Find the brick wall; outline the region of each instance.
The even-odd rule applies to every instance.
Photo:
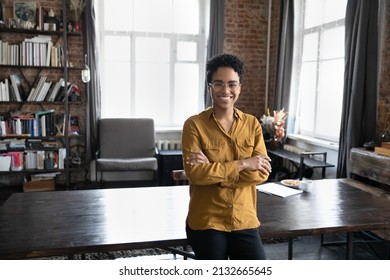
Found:
[[[244,111],[255,115],[259,117],[265,112],[265,108],[268,107],[272,110],[275,85],[276,57],[276,53],[278,41],[278,36],[280,0],[272,0],[271,42],[270,57],[268,106],[266,106],[265,90],[267,53],[268,0],[225,0],[225,30],[224,51],[238,55],[244,62],[246,66],[246,74],[240,98],[236,105],[240,109]],[[387,8],[386,17],[383,34],[383,42],[381,62],[381,67],[378,106],[378,135],[381,131],[390,130],[390,19],[390,1],[386,1]]]
[[[378,131],[381,132],[386,131],[390,131],[390,66],[390,5],[390,1],[386,1],[385,23],[384,25],[382,37],[381,67],[380,78],[379,91],[378,114]]]
[[[268,0],[225,0],[225,23],[224,46],[224,52],[232,53],[240,57],[245,64],[246,70],[240,98],[237,103],[237,107],[247,112],[259,117],[264,113],[266,82],[267,48],[268,16]],[[275,63],[270,64],[275,66]]]

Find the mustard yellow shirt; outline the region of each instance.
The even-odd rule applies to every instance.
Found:
[[[237,230],[256,228],[260,225],[256,211],[256,203],[257,197],[256,185],[266,181],[268,176],[258,170],[254,171],[239,171],[238,160],[248,158],[257,154],[267,154],[260,123],[255,117],[235,109],[234,120],[230,133],[226,133],[214,116],[212,109],[208,108],[204,111],[187,119],[183,127],[182,138],[183,164],[190,183],[190,198],[187,222],[190,228],[194,230],[213,229],[227,232]],[[209,163],[192,165],[186,164],[186,159],[190,152],[200,150],[207,156]]]

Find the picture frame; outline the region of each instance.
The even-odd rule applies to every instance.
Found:
[[[36,9],[37,5],[36,2],[32,2],[14,1],[13,4],[13,17],[15,21],[16,21],[19,28],[31,29],[35,28],[36,24]]]

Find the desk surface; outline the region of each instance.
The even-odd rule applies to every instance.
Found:
[[[163,247],[182,245],[186,243],[185,225],[188,203],[188,186],[163,187],[66,191],[27,193],[15,193],[0,209],[0,259],[16,259],[77,253],[142,248]],[[390,204],[387,198],[375,196],[351,185],[351,180],[344,181],[331,179],[315,181],[310,192],[284,198],[258,193],[258,214],[262,223],[260,231],[262,237],[289,237],[364,230],[390,229]]]

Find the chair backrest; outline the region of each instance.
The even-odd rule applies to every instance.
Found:
[[[147,118],[108,118],[99,120],[100,157],[105,158],[123,158],[146,157],[154,157],[156,152],[155,147],[155,128],[153,119]]]

